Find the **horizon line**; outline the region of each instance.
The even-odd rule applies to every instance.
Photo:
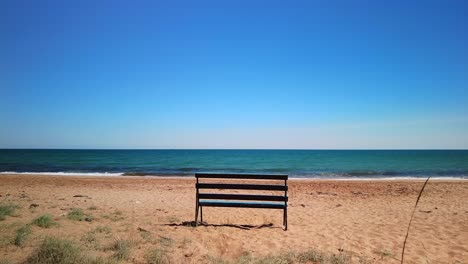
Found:
[[[376,150],[380,150],[384,151],[389,150],[434,150],[438,151],[449,150],[459,150],[464,151],[468,150],[468,149],[464,148],[353,148],[355,149],[345,148],[342,149],[338,148],[319,148],[315,149],[311,148],[0,148],[0,150],[306,150],[310,151],[329,150],[347,150],[351,151],[360,150],[368,150],[372,151]]]

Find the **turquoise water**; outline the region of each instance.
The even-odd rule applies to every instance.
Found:
[[[294,177],[336,178],[417,177],[427,176],[468,178],[468,150],[10,150],[2,149],[0,153],[0,172],[38,173],[50,173],[65,174],[72,173],[106,175],[169,175],[190,176],[199,171],[208,172],[271,173],[284,173]]]

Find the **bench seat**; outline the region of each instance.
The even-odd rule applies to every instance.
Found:
[[[283,226],[286,231],[288,227],[287,222],[288,184],[287,186],[288,175],[278,174],[245,174],[223,173],[195,173],[196,182],[195,184],[196,190],[195,213],[195,227],[199,223],[203,223],[203,207],[259,208],[281,210],[283,210]],[[249,190],[243,194],[233,190]],[[200,182],[203,178],[208,180]],[[200,214],[200,221],[197,220]]]
[[[242,201],[236,201],[216,200],[200,200],[199,203],[200,206],[215,207],[231,207],[252,208],[258,208],[279,209],[283,209],[286,207],[284,202],[260,202],[250,201],[246,202]]]

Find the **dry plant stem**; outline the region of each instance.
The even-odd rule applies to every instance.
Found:
[[[403,264],[404,260],[404,258],[405,248],[411,225],[414,215],[415,212],[421,196],[431,176],[429,176],[424,183],[419,193],[414,207],[412,213],[408,226],[406,235],[404,240],[402,252],[401,258],[401,262],[399,263]]]

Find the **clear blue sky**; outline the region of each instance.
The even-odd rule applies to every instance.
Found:
[[[0,148],[338,148],[468,148],[468,1],[185,1],[6,1],[0,3]]]

